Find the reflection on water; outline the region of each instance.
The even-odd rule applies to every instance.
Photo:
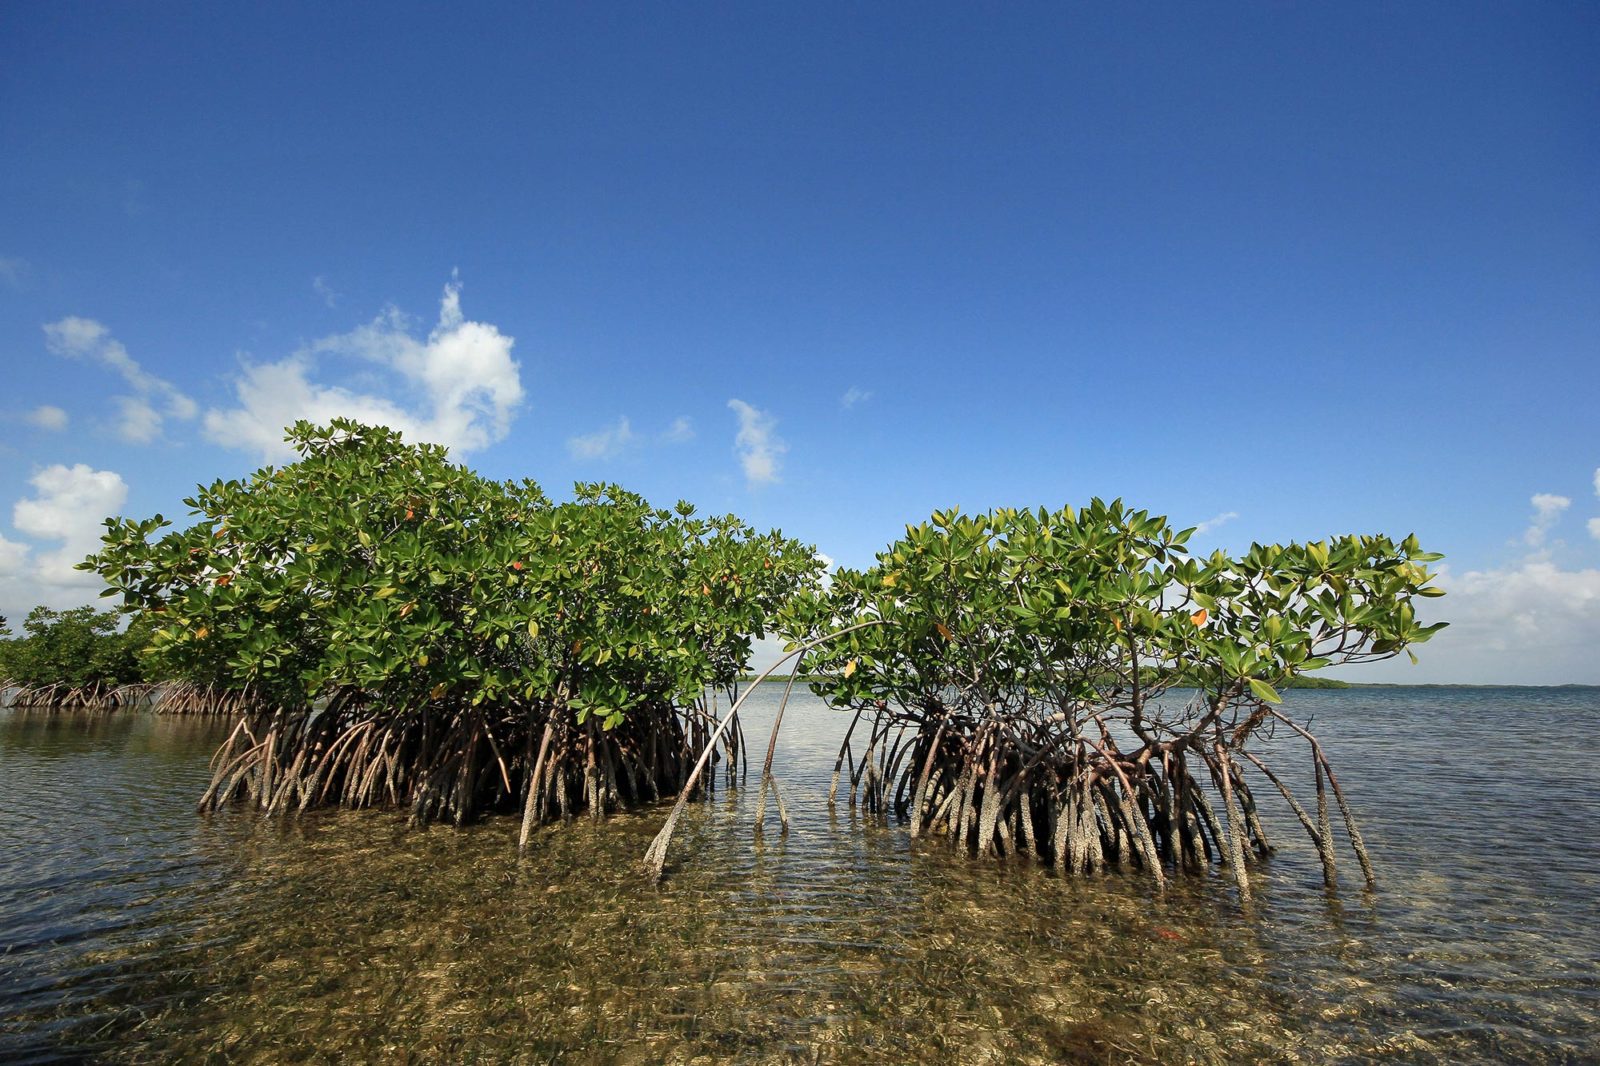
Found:
[[[1181,879],[1161,895],[1136,875],[1065,881],[1026,863],[974,863],[826,807],[827,782],[844,722],[812,700],[790,709],[778,761],[792,828],[752,838],[754,787],[693,811],[676,836],[665,886],[648,887],[637,865],[664,811],[543,830],[528,861],[516,861],[514,820],[411,832],[393,812],[324,813],[275,824],[240,813],[204,819],[191,811],[222,725],[139,715],[21,715],[0,720],[0,1059],[275,1060],[306,1058],[640,1062],[796,1061],[977,1062],[1575,1060],[1600,1057],[1600,869],[1597,692],[1368,690],[1294,695],[1317,720],[1379,863],[1380,890],[1363,894],[1349,862],[1343,896],[1326,896],[1314,854],[1290,814],[1263,802],[1280,849],[1244,907],[1223,876]],[[750,724],[753,748],[772,707],[765,700]]]

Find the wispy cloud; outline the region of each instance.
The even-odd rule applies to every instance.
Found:
[[[440,443],[458,452],[477,450],[504,438],[524,397],[519,366],[511,357],[514,339],[490,324],[466,320],[460,307],[460,284],[453,280],[444,289],[437,322],[425,338],[414,337],[412,320],[395,308],[388,309],[365,327],[319,340],[280,361],[248,365],[234,386],[239,406],[229,410],[209,409],[204,420],[205,435],[219,444],[257,453],[269,461],[293,455],[283,440],[283,428],[302,418],[321,424],[340,416],[394,428],[411,441]],[[375,367],[381,373],[363,375],[363,391],[314,379],[327,357],[352,359]]]
[[[20,257],[8,256],[0,256],[0,282],[13,287],[20,286],[29,271],[29,263]]]
[[[1550,529],[1565,511],[1571,506],[1572,501],[1569,497],[1546,493],[1532,495],[1530,502],[1534,509],[1529,525],[1523,535],[1524,542],[1531,547],[1540,547],[1545,543]]]
[[[36,428],[51,431],[60,431],[66,429],[69,423],[69,417],[66,411],[59,407],[51,405],[41,405],[26,414],[23,419],[27,424]]]
[[[727,406],[738,415],[739,428],[735,441],[735,452],[740,461],[747,483],[752,487],[778,482],[780,473],[780,458],[787,450],[787,445],[775,433],[776,421],[770,414],[738,399],[730,399]]]
[[[590,434],[572,437],[567,442],[569,453],[576,459],[589,459],[612,458],[621,453],[634,438],[628,417],[622,415],[615,424]]]
[[[871,399],[874,394],[870,391],[851,385],[840,398],[841,409],[848,410]]]
[[[1217,514],[1211,518],[1197,524],[1195,529],[1198,534],[1206,534],[1239,517],[1238,513],[1230,511]]]
[[[661,435],[661,440],[665,443],[673,444],[686,442],[693,439],[696,435],[692,420],[687,416],[680,416],[675,418],[669,427]]]
[[[146,197],[146,185],[141,179],[131,178],[124,181],[123,188],[122,206],[125,214],[130,218],[134,218],[144,215],[149,209]]]
[[[313,290],[328,308],[336,308],[342,296],[333,289],[324,276],[318,275],[313,278],[311,283]]]
[[[120,415],[116,429],[123,439],[132,443],[150,443],[162,435],[165,419],[189,420],[196,416],[198,409],[194,401],[169,382],[144,370],[100,322],[74,315],[43,326],[48,349],[58,356],[98,363],[116,373],[134,391],[134,395],[118,397],[116,401]]]
[[[1587,529],[1591,537],[1600,541],[1600,517],[1590,518],[1587,523]],[[1594,473],[1593,484],[1596,496],[1600,498],[1600,468],[1597,468]]]

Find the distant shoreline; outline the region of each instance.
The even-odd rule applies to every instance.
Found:
[[[1511,683],[1399,683],[1353,682],[1330,678],[1309,678],[1290,683],[1283,687],[1292,690],[1311,690],[1328,691],[1354,689],[1449,689],[1455,690],[1498,689],[1581,690],[1600,690],[1600,684],[1568,683],[1540,685]],[[764,679],[769,683],[774,682],[787,683],[792,679],[797,683],[809,683],[823,678],[810,675],[773,674]],[[740,675],[739,682],[746,683],[756,680],[757,674]],[[1193,686],[1172,686],[1178,688]]]

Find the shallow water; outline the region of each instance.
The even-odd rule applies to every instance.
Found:
[[[0,712],[0,1059],[690,1062],[1600,1061],[1600,739],[1600,690],[1367,690],[1292,693],[1294,706],[1314,722],[1356,809],[1378,868],[1378,891],[1364,892],[1350,852],[1341,851],[1342,892],[1326,894],[1314,853],[1291,815],[1257,788],[1279,854],[1257,869],[1248,904],[1222,875],[1180,879],[1161,894],[1135,873],[1072,881],[1024,863],[972,862],[827,806],[827,784],[845,720],[808,697],[790,707],[777,761],[791,828],[753,837],[754,783],[692,810],[675,838],[665,886],[646,886],[636,865],[665,811],[541,830],[529,860],[516,860],[514,819],[414,832],[393,812],[330,812],[275,823],[242,813],[203,818],[193,812],[221,726],[171,717]],[[754,698],[749,743],[762,746],[777,690]],[[1305,763],[1286,743],[1279,757]]]

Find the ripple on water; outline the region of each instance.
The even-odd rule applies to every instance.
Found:
[[[530,860],[517,862],[513,820],[415,832],[394,812],[328,812],[272,824],[240,812],[204,819],[191,813],[218,733],[215,724],[138,716],[0,716],[0,1058],[100,1055],[129,1061],[446,1058],[537,1061],[1328,1061],[1341,1059],[1563,1061],[1600,1056],[1600,944],[1594,908],[1600,860],[1581,831],[1600,810],[1592,767],[1600,695],[1382,690],[1304,694],[1381,864],[1379,892],[1346,891],[1329,898],[1296,822],[1267,805],[1268,828],[1282,846],[1245,906],[1220,876],[1184,879],[1159,895],[1134,875],[1065,881],[1025,864],[974,864],[825,804],[842,721],[812,699],[790,707],[779,762],[791,831],[752,836],[754,788],[691,810],[676,836],[665,887],[645,885],[636,868],[662,811],[541,830]],[[1534,753],[1563,789],[1559,805],[1533,803],[1521,773]],[[1494,723],[1514,715],[1522,725],[1510,739]],[[772,705],[760,697],[751,737]]]

